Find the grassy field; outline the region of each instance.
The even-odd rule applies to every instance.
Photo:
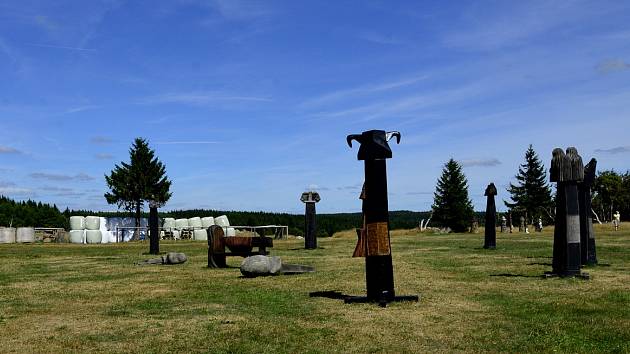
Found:
[[[300,240],[276,241],[271,253],[282,257],[284,262],[312,265],[318,270],[312,274],[249,279],[240,277],[239,266],[241,258],[228,258],[229,269],[206,269],[206,245],[199,242],[162,242],[160,250],[186,252],[190,262],[176,266],[135,266],[134,262],[149,258],[147,243],[112,244],[91,246],[66,244],[0,245],[0,352],[177,352],[359,353],[452,352],[630,352],[630,231],[612,232],[609,226],[597,226],[597,256],[602,265],[585,269],[593,277],[588,281],[573,279],[542,279],[540,275],[551,269],[552,234],[549,229],[542,234],[498,234],[497,250],[483,250],[483,233],[441,235],[421,234],[416,231],[394,231],[392,235],[396,291],[401,295],[421,295],[419,303],[397,303],[384,308],[369,304],[346,305],[341,300],[308,297],[311,291],[336,291],[350,295],[364,295],[364,260],[350,257],[356,241],[352,232],[340,233],[331,238],[318,240],[319,250],[305,251]]]

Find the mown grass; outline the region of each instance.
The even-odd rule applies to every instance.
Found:
[[[308,297],[313,291],[336,291],[350,295],[362,295],[365,290],[363,259],[350,258],[355,242],[354,232],[339,233],[332,238],[318,240],[319,250],[305,251],[300,240],[276,241],[271,253],[282,257],[284,262],[314,265],[317,273],[252,279],[241,277],[238,268],[241,258],[228,258],[229,269],[207,269],[206,244],[191,242],[162,242],[160,250],[185,252],[190,258],[186,264],[175,266],[135,266],[136,261],[149,258],[146,243],[95,245],[44,244],[0,246],[0,352],[139,352],[143,353],[196,352],[234,353],[259,352],[288,353],[392,353],[469,351],[474,352],[630,352],[630,231],[612,232],[608,226],[597,227],[598,257],[602,265],[585,269],[593,278],[588,281],[573,279],[542,279],[540,275],[551,269],[552,230],[539,234],[498,234],[498,250],[483,250],[483,234],[423,235],[413,230],[391,232],[397,294],[416,294],[422,296],[419,303],[396,303],[384,308],[368,304],[345,305],[341,300]]]

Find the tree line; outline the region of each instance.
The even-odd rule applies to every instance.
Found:
[[[54,227],[67,229],[69,226],[69,220],[64,214],[60,212],[56,205],[47,204],[30,200],[17,202],[4,196],[0,196],[0,226],[23,227]]]

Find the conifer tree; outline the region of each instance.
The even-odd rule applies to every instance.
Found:
[[[510,194],[512,202],[504,201],[505,206],[527,216],[529,222],[540,217],[544,218],[548,217],[553,219],[551,211],[553,207],[553,201],[551,193],[551,189],[547,181],[547,175],[543,164],[530,144],[525,154],[525,163],[519,166],[519,170],[516,176],[517,184],[510,184],[507,190]]]
[[[461,165],[451,158],[445,165],[441,176],[438,180],[435,193],[434,192],[433,218],[436,222],[444,227],[448,227],[455,232],[465,232],[473,214],[473,209],[471,200],[469,198],[467,180],[463,173]]]
[[[145,203],[152,200],[161,205],[165,204],[170,198],[172,194],[170,191],[171,182],[166,175],[166,170],[164,164],[155,156],[155,152],[149,148],[148,142],[144,139],[140,138],[136,138],[129,151],[130,157],[130,163],[123,162],[115,166],[110,175],[105,177],[107,185],[110,191],[104,194],[108,204],[117,204],[119,208],[122,208],[130,212],[135,212],[136,227],[140,226],[141,213]]]

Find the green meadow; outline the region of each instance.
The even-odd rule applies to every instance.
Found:
[[[309,296],[310,292],[334,291],[347,295],[362,295],[365,291],[364,259],[351,257],[355,242],[354,232],[348,231],[318,239],[319,250],[306,251],[302,239],[276,240],[270,254],[282,257],[284,262],[315,266],[316,273],[254,278],[242,278],[238,268],[242,258],[228,257],[228,269],[207,269],[206,243],[190,241],[161,241],[161,251],[185,252],[189,257],[187,264],[171,266],[136,266],[136,262],[147,259],[148,243],[89,245],[59,244],[0,244],[0,352],[64,352],[188,353],[193,352],[230,353],[406,353],[429,352],[586,352],[630,353],[630,231],[624,223],[622,231],[614,232],[609,225],[596,225],[597,252],[600,265],[586,268],[592,279],[544,279],[540,276],[551,269],[552,231],[549,227],[541,234],[498,234],[496,250],[483,250],[483,233],[442,235],[408,230],[392,231],[392,242],[396,292],[400,295],[420,295],[418,303],[392,303],[385,309],[373,304],[344,304],[342,300]]]

